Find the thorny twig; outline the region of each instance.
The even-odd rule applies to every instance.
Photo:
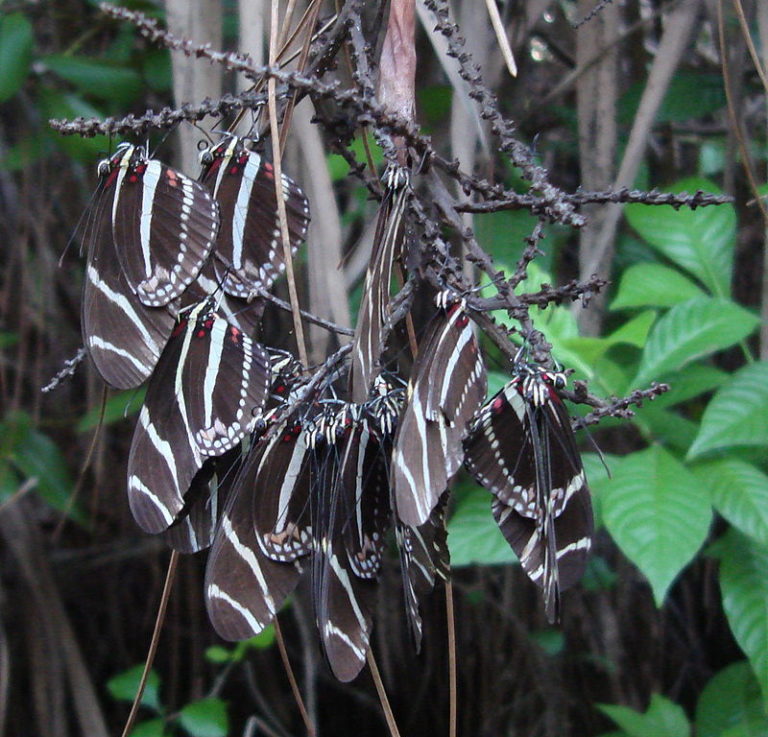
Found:
[[[608,283],[598,276],[557,287],[543,285],[536,293],[516,294],[515,289],[527,276],[528,265],[540,254],[539,247],[547,221],[580,227],[585,219],[577,210],[586,203],[638,203],[694,208],[732,201],[728,197],[701,192],[677,194],[631,190],[565,193],[550,183],[547,171],[536,163],[533,152],[516,137],[513,123],[502,116],[495,95],[486,87],[457,27],[452,21],[446,0],[424,0],[436,18],[436,30],[445,36],[482,118],[489,121],[499,147],[532,185],[528,193],[515,193],[496,183],[461,172],[458,162],[443,158],[413,122],[384,109],[376,100],[374,78],[369,60],[370,48],[363,34],[362,0],[345,2],[335,23],[316,39],[307,73],[285,71],[277,66],[256,66],[247,55],[220,52],[173,36],[141,13],[103,4],[101,9],[112,17],[134,23],[148,40],[241,73],[257,82],[275,79],[279,99],[308,94],[315,103],[316,119],[326,131],[329,147],[345,158],[353,175],[362,181],[374,197],[380,198],[380,187],[353,154],[350,144],[360,128],[371,127],[387,158],[394,156],[393,135],[402,138],[427,172],[410,200],[406,215],[416,236],[410,252],[404,255],[410,273],[427,282],[434,289],[451,288],[463,296],[476,322],[505,355],[513,359],[518,348],[509,340],[510,329],[495,322],[490,311],[504,309],[521,326],[516,330],[529,343],[534,360],[549,363],[551,346],[535,327],[528,310],[578,300],[585,303]],[[255,109],[266,104],[266,93],[250,91],[243,93],[138,115],[98,120],[50,121],[53,128],[62,133],[92,136],[100,133],[144,136],[152,129],[168,129],[183,121],[196,122],[208,116],[220,117],[245,108]],[[462,213],[487,213],[522,208],[538,218],[511,278],[499,270],[462,219]],[[576,390],[565,395],[573,401],[597,407],[578,423],[594,424],[603,416],[631,416],[630,407],[666,391],[664,384],[633,392],[628,398],[607,401],[588,394],[586,386],[578,382]],[[467,279],[445,236],[445,228],[464,244],[468,259],[487,275],[497,294],[481,298]],[[349,43],[355,87],[350,90],[322,79],[345,38]],[[383,332],[388,333],[410,310],[419,285],[413,275],[392,302],[392,311]],[[304,388],[307,392],[334,372],[349,349],[348,345],[318,368]],[[437,173],[457,181],[468,200],[458,202]],[[349,331],[311,316],[305,316],[329,329],[347,335]]]

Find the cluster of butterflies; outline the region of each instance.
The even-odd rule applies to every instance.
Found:
[[[128,458],[128,496],[136,523],[183,553],[211,547],[204,586],[212,625],[225,639],[244,639],[259,633],[273,618],[306,569],[310,571],[314,609],[322,648],[337,679],[353,680],[367,661],[377,583],[393,528],[401,565],[406,614],[417,646],[422,636],[419,602],[449,570],[445,523],[448,486],[462,465],[493,494],[492,513],[530,578],[543,589],[547,616],[557,617],[560,592],[581,576],[591,544],[592,518],[589,494],[566,409],[558,393],[565,385],[565,375],[518,359],[510,382],[486,403],[486,371],[472,322],[463,301],[448,291],[439,293],[406,382],[382,368],[391,330],[390,291],[393,264],[403,247],[403,216],[411,189],[404,169],[388,168],[345,387],[337,386],[345,368],[312,374],[287,352],[262,346],[256,339],[263,308],[259,299],[285,267],[276,191],[283,192],[291,248],[295,251],[306,236],[310,208],[300,188],[286,176],[276,188],[273,167],[242,139],[230,135],[201,153],[202,173],[197,181],[151,157],[146,148],[125,143],[99,165],[100,186],[83,234],[88,252],[82,314],[83,338],[97,371],[109,385],[124,390],[148,383]]]

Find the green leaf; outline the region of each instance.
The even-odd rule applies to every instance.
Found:
[[[226,737],[228,733],[229,723],[226,704],[219,698],[207,698],[189,704],[180,710],[180,723],[184,730],[194,737]]]
[[[34,39],[32,26],[28,19],[20,12],[16,12],[0,17],[0,75],[0,104],[14,96],[21,88],[29,72],[31,62]]]
[[[499,564],[516,562],[516,557],[500,531],[491,513],[491,496],[485,489],[476,486],[458,502],[455,511],[448,524],[448,541],[451,554],[451,566],[460,566],[474,564]]]
[[[143,75],[149,87],[156,92],[170,92],[172,85],[172,73],[170,52],[166,49],[155,49],[157,50],[145,51],[143,55]]]
[[[65,55],[50,55],[42,59],[47,68],[61,78],[71,83],[83,93],[101,99],[115,102],[121,105],[127,105],[134,101],[142,91],[142,81],[140,75],[132,69],[99,59]]]
[[[146,386],[140,388],[119,393],[109,398],[105,404],[103,421],[105,425],[118,421],[138,412],[143,404],[146,393]],[[90,409],[81,417],[76,426],[77,432],[85,432],[97,426],[102,416],[101,405]]]
[[[768,576],[768,548],[754,543],[735,529],[731,529],[718,541],[717,552],[720,562],[720,585],[724,609],[734,637],[747,656],[760,684],[764,699],[768,699]]]
[[[489,214],[477,215],[475,221],[475,230],[478,241],[489,254],[498,261],[497,268],[503,268],[503,264],[508,265],[505,269],[510,277],[514,271],[514,267],[527,244],[525,240],[531,234],[537,223],[537,218],[524,210],[508,210]],[[551,252],[537,260],[539,267],[546,271],[550,269],[552,261]]]
[[[749,463],[736,459],[721,459],[695,466],[692,470],[710,490],[713,504],[716,510],[734,526],[760,544],[768,546],[768,476]]]
[[[693,282],[676,270],[661,264],[645,262],[632,265],[623,272],[616,296],[610,306],[610,310],[615,310],[650,306],[655,307],[670,307],[694,297],[703,295],[702,290]]]
[[[138,722],[130,733],[130,737],[167,737],[169,733],[165,730],[165,721],[162,719],[155,719],[141,722]]]
[[[703,73],[699,71],[677,71],[671,80],[656,116],[656,122],[683,121],[704,116],[723,108],[726,102],[722,76],[718,74]],[[646,80],[640,80],[629,87],[619,100],[619,120],[626,126],[632,122],[646,84]]]
[[[630,204],[625,209],[626,216],[631,226],[650,244],[672,261],[702,281],[713,295],[723,297],[729,296],[736,232],[736,213],[732,204],[699,208],[695,210],[684,208],[677,210],[670,206],[651,207],[641,204]],[[706,179],[690,178],[679,182],[669,190],[676,192],[694,192],[699,189],[713,193],[721,192],[715,184]]]
[[[696,397],[719,387],[730,377],[728,373],[710,365],[693,363],[689,365],[680,373],[666,376],[665,381],[670,385],[670,390],[653,400],[653,407],[670,407]]]
[[[135,699],[144,669],[144,664],[139,664],[116,675],[107,682],[106,687],[112,697],[117,700],[131,702]],[[163,711],[159,698],[160,678],[155,671],[151,670],[148,676],[144,692],[142,696],[141,704],[159,713]]]
[[[634,421],[639,427],[644,427],[648,429],[656,442],[668,448],[676,450],[683,454],[687,451],[693,442],[698,430],[698,424],[682,415],[651,403],[637,409]]]
[[[598,708],[615,722],[624,731],[633,737],[690,737],[690,725],[682,707],[663,696],[656,694],[652,694],[650,704],[647,711],[643,713],[638,712],[633,709],[618,705],[598,704]]]
[[[699,697],[696,709],[695,721],[697,737],[722,737],[728,730],[744,728],[745,737],[768,737],[768,720],[763,703],[759,685],[752,670],[746,661],[731,664],[713,676],[704,688]]]
[[[711,509],[708,498],[702,495],[699,480],[668,452],[657,445],[645,450],[633,453],[613,464],[613,479],[601,484],[603,492],[602,507],[603,521],[616,542],[628,558],[635,563],[650,582],[657,606],[661,606],[667,591],[673,580],[694,556],[706,538],[711,519]]]
[[[206,648],[205,653],[205,658],[210,662],[216,664],[222,664],[231,662],[233,659],[233,650],[217,645]]]
[[[750,364],[737,371],[726,384],[722,386],[709,403],[701,420],[699,433],[688,454],[688,459],[693,459],[711,451],[737,446],[757,446],[768,445],[768,423],[765,419],[768,415],[768,360]]]
[[[32,427],[30,418],[24,414],[18,413],[6,418],[0,425],[0,434],[4,438],[2,454],[19,473],[23,479],[34,479],[35,483],[34,489],[46,502],[59,511],[67,512],[70,518],[84,524],[85,518],[76,507],[71,506],[70,497],[73,488],[73,484],[66,461],[57,446],[49,437]]]
[[[641,348],[646,344],[648,334],[656,318],[656,312],[653,310],[647,310],[635,316],[606,337],[606,340],[610,346],[622,344],[626,344]]]
[[[633,382],[636,385],[643,385],[669,372],[679,369],[691,361],[731,346],[749,335],[759,325],[759,318],[727,299],[698,297],[675,306],[658,321],[651,332],[644,350],[639,371]]]

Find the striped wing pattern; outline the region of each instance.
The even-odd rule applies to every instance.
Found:
[[[566,409],[557,392],[558,385],[564,385],[564,376],[527,364],[517,364],[514,379],[487,403],[478,416],[465,443],[465,464],[477,481],[493,493],[493,514],[527,574],[544,591],[545,609],[550,620],[557,618],[560,591],[572,586],[583,573],[591,546],[593,523],[590,495]]]
[[[134,435],[128,462],[128,490],[130,506],[139,525],[148,532],[157,533],[169,528],[185,508],[185,495],[206,458],[222,454],[235,446],[254,425],[266,400],[269,381],[269,360],[265,350],[213,312],[212,304],[209,300],[195,307],[178,323],[160,359],[150,382]]]
[[[235,485],[222,515],[207,563],[204,588],[209,617],[218,634],[224,639],[234,641],[249,638],[261,632],[271,621],[299,580],[301,572],[297,562],[276,562],[264,555],[257,541],[253,523],[254,511],[260,500],[249,485],[238,481]],[[251,451],[250,461],[256,465],[266,446],[265,442],[259,441]]]
[[[293,413],[279,424],[270,438],[259,463],[246,465],[249,482],[260,500],[254,511],[254,523],[258,543],[263,554],[273,560],[280,562],[294,561],[309,554],[312,547],[312,532],[309,509],[310,470],[311,456],[302,422]]]
[[[106,187],[113,191],[111,210],[112,229],[118,257],[127,281],[142,303],[151,306],[163,306],[180,296],[198,274],[213,248],[219,225],[218,207],[206,188],[180,172],[148,157],[143,147],[123,145],[106,165],[100,168],[104,173]]]
[[[97,370],[106,383],[118,389],[129,389],[139,386],[150,376],[174,327],[174,318],[166,309],[145,306],[130,287],[122,271],[112,235],[108,193],[102,190],[97,196],[97,205],[84,234],[84,241],[88,244],[87,265],[83,291],[81,322],[84,342]]]
[[[438,577],[446,581],[449,577],[450,559],[447,543],[447,534],[445,518],[448,494],[444,494],[430,516],[429,520],[419,527],[415,528],[400,523],[396,524],[396,535],[400,557],[406,615],[412,637],[417,650],[420,649],[422,634],[422,620],[420,612],[420,601],[431,592]]]
[[[376,586],[375,579],[356,575],[345,542],[345,527],[352,523],[355,512],[350,495],[345,489],[340,467],[345,451],[356,434],[354,429],[358,419],[350,417],[349,408],[344,407],[335,414],[328,413],[320,418],[310,436],[310,441],[319,457],[311,488],[312,524],[315,537],[315,544],[312,556],[312,585],[315,614],[323,651],[331,669],[338,680],[348,682],[355,678],[364,666],[369,645]]]
[[[268,289],[285,268],[283,246],[279,223],[273,166],[259,154],[245,147],[243,140],[236,137],[228,137],[202,154],[201,158],[205,167],[200,181],[210,188],[219,204],[221,212],[221,227],[216,244],[214,262],[218,279],[227,294],[235,297],[246,298],[262,289]],[[294,253],[305,238],[310,218],[308,201],[302,190],[288,177],[283,174],[281,191],[285,204],[290,245]]]
[[[460,468],[463,458],[462,440],[467,433],[469,423],[485,396],[487,382],[485,368],[469,319],[460,302],[454,302],[439,309],[420,348],[408,388],[408,397],[397,431],[393,456],[393,484],[396,509],[400,521],[411,527],[418,527],[426,522],[452,477]]]
[[[361,404],[366,401],[383,351],[383,328],[389,313],[391,281],[393,262],[400,249],[403,235],[402,220],[409,193],[408,174],[404,169],[389,169],[385,182],[384,197],[379,211],[370,263],[367,272],[353,340],[352,357],[350,369],[350,395],[353,401]]]

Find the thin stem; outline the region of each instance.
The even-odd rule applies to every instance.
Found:
[[[366,655],[367,661],[379,698],[389,730],[391,737],[400,737],[400,734],[378,669],[372,650],[369,648]]]
[[[290,302],[293,309],[293,320],[299,358],[304,366],[308,365],[307,353],[302,321],[299,312],[299,303],[295,279],[285,204],[283,193],[282,168],[279,126],[277,116],[276,93],[276,83],[274,77],[270,77],[268,83],[268,103],[273,154],[274,177],[278,214],[283,248]],[[277,50],[278,20],[278,0],[272,0],[270,32],[270,66],[274,66]]]
[[[292,692],[306,729],[308,737],[315,737],[316,733],[315,728],[310,719],[306,708],[291,665],[277,617],[276,616],[273,623],[276,635],[276,640],[285,671],[289,681]]]
[[[457,731],[457,671],[456,638],[454,604],[452,584],[450,580],[445,580],[445,586],[446,608],[448,651],[449,683],[449,737],[456,737]]]
[[[121,737],[127,737],[133,728],[149,675],[156,655],[159,639],[167,608],[178,562],[179,554],[176,550],[172,550],[165,580],[151,641],[139,686]]]

